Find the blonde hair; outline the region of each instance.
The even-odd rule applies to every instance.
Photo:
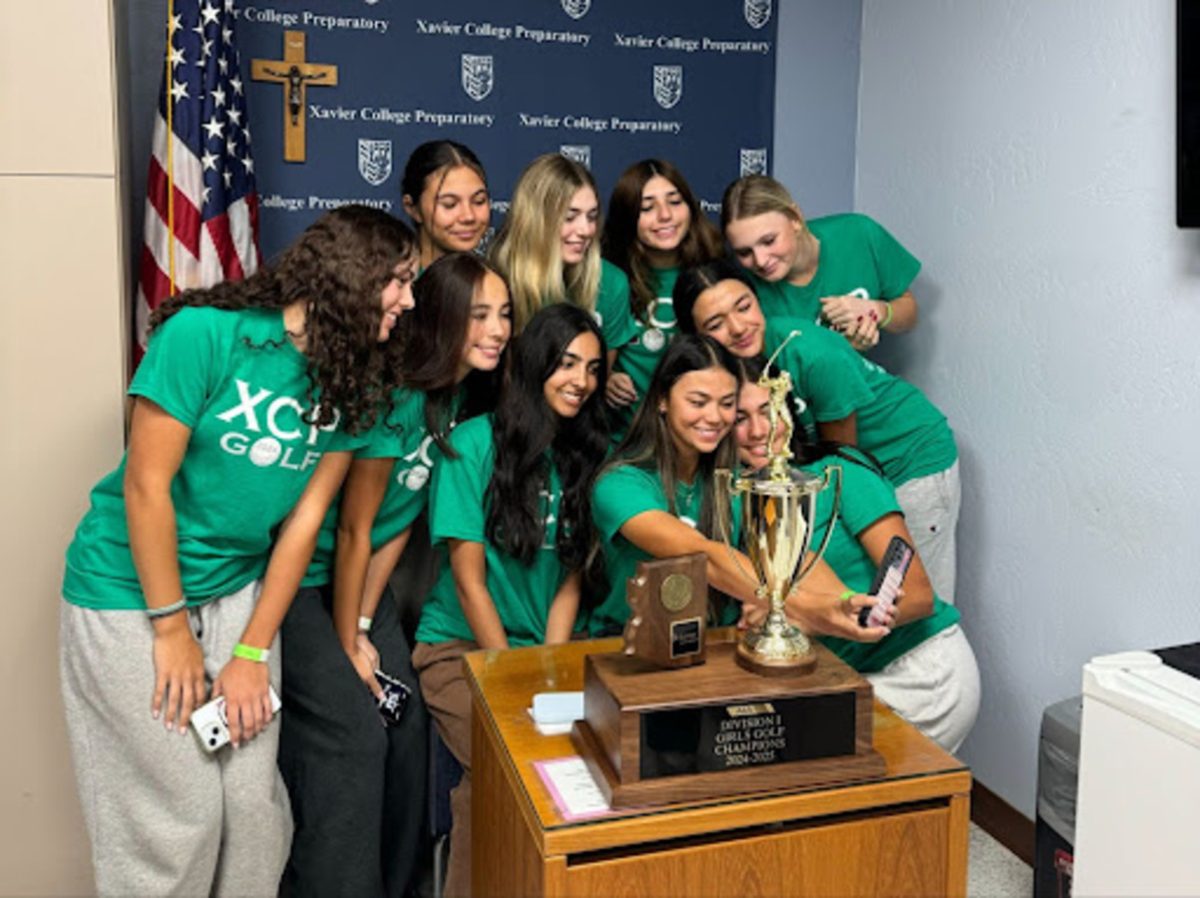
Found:
[[[583,165],[557,154],[545,154],[535,159],[522,173],[514,189],[508,216],[490,252],[490,259],[509,285],[514,311],[514,331],[519,332],[538,310],[551,303],[565,300],[590,312],[594,311],[601,270],[598,220],[596,237],[579,263],[564,268],[561,253],[561,229],[573,197],[582,188],[590,188],[599,202],[599,196],[593,177]]]
[[[732,222],[777,211],[804,227],[805,220],[797,205],[787,189],[780,182],[766,175],[752,174],[740,178],[728,186],[723,196],[721,221],[723,230]]]

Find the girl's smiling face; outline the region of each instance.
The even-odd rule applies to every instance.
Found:
[[[649,252],[651,260],[664,266],[672,264],[676,261],[678,249],[687,234],[691,220],[691,212],[681,193],[673,183],[661,175],[655,175],[648,180],[643,188],[639,218],[637,224],[637,238]]]
[[[506,283],[496,274],[488,270],[479,284],[472,299],[469,322],[460,365],[460,377],[472,370],[492,371],[498,365],[501,355],[510,338],[512,329],[512,307]]]
[[[397,322],[404,312],[414,308],[414,300],[412,288],[417,268],[417,259],[415,254],[395,265],[391,276],[382,289],[380,298],[382,313],[378,338],[379,342],[387,341]]]
[[[665,415],[668,429],[677,449],[687,455],[712,453],[733,427],[737,406],[737,381],[733,374],[720,366],[686,372],[673,384],[658,410]]]
[[[599,341],[595,335],[589,332],[584,332],[577,335],[565,349],[557,367],[544,382],[544,396],[549,407],[560,417],[574,418],[597,389],[602,361]]]

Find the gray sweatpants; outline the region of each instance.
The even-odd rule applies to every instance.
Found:
[[[961,490],[958,460],[948,468],[938,473],[905,482],[895,489],[897,500],[904,513],[906,525],[912,535],[915,546],[937,595],[948,604],[955,605],[956,573],[956,532],[961,501]]]
[[[980,676],[973,650],[959,625],[955,624],[931,637],[894,660],[881,671],[864,675],[872,684],[876,697],[888,705],[899,715],[951,753],[956,752],[971,730],[977,717],[981,700]]]
[[[284,786],[276,766],[279,726],[276,720],[254,739],[235,750],[229,745],[210,755],[202,749],[190,726],[185,734],[168,730],[150,715],[155,676],[152,654],[153,626],[140,611],[96,611],[63,602],[60,625],[60,666],[68,732],[85,821],[91,841],[97,892],[101,895],[275,895],[290,845],[293,824]],[[228,596],[188,611],[190,625],[203,651],[207,676],[215,679],[230,656],[252,613],[260,586],[257,581]],[[280,689],[279,639],[275,639],[269,664],[271,684]]]

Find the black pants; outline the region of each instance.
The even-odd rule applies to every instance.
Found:
[[[301,588],[282,626],[283,706],[278,763],[290,795],[296,832],[280,892],[292,896],[390,896],[405,895],[425,830],[428,720],[394,600],[388,591],[382,597],[369,636],[379,653],[382,671],[405,682],[413,691],[399,725],[384,728],[370,692],[360,679],[338,641],[331,619],[332,589]]]

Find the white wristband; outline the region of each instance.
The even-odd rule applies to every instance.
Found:
[[[358,620],[358,630],[364,633],[369,632],[371,628],[373,619],[372,617],[364,616],[360,616]]]

